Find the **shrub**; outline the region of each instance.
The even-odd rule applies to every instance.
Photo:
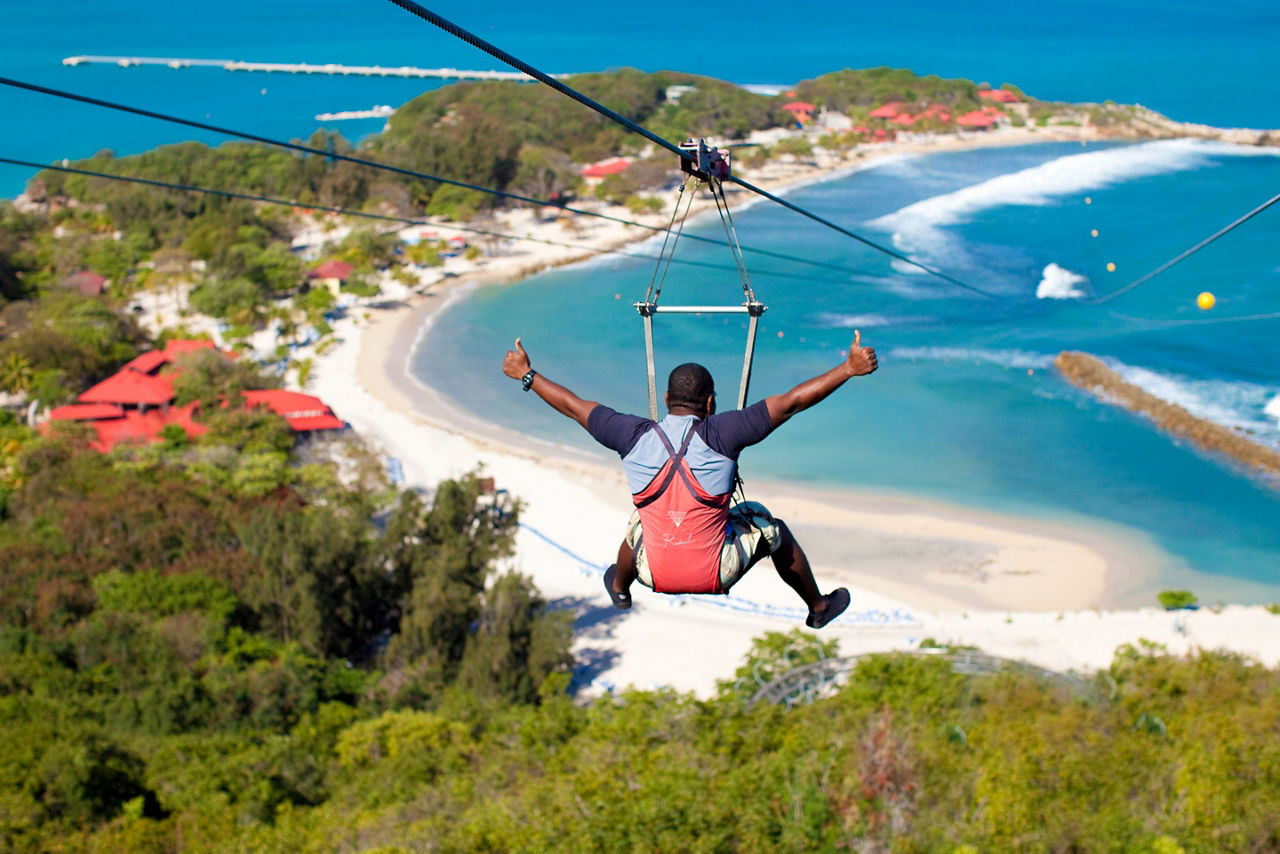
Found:
[[[1167,590],[1159,593],[1157,597],[1160,605],[1167,610],[1194,609],[1198,607],[1198,597],[1190,591],[1182,590]]]

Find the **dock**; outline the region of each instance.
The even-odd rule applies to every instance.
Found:
[[[528,81],[534,79],[520,71],[469,70],[453,68],[425,68],[409,66],[394,67],[345,65],[334,63],[316,64],[302,63],[252,62],[235,60],[118,56],[78,55],[64,58],[61,64],[74,67],[84,64],[112,64],[124,68],[140,66],[163,66],[175,69],[199,67],[210,67],[242,72],[370,76],[456,80],[497,80]],[[567,74],[549,75],[556,78],[571,76]]]

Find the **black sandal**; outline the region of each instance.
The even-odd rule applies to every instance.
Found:
[[[604,574],[604,586],[610,597],[615,608],[619,610],[626,610],[631,608],[632,603],[630,593],[618,593],[613,588],[613,582],[616,578],[617,570],[616,563],[607,569]]]
[[[820,613],[816,613],[811,610],[806,620],[806,625],[811,628],[820,629],[842,614],[850,606],[851,598],[849,592],[846,588],[840,587],[824,598],[827,603],[827,608]]]

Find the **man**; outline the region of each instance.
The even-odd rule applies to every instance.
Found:
[[[754,501],[730,507],[740,450],[759,442],[795,414],[819,403],[852,377],[868,375],[878,368],[875,350],[861,345],[858,330],[844,362],[782,394],[770,396],[743,410],[717,413],[713,379],[704,367],[690,362],[671,371],[665,401],[669,413],[661,422],[622,413],[592,401],[586,401],[534,370],[519,338],[504,357],[503,372],[584,427],[598,442],[620,453],[636,507],[614,564],[605,574],[605,586],[616,609],[631,607],[630,586],[636,580],[660,593],[725,593],[757,562],[769,555],[781,579],[796,591],[810,610],[805,624],[815,629],[825,626],[847,608],[851,599],[845,587],[821,595],[806,557],[787,526]]]

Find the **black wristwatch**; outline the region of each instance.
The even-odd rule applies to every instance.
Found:
[[[534,370],[530,369],[523,377],[521,381],[523,390],[528,392],[531,388],[534,377],[538,374]]]

